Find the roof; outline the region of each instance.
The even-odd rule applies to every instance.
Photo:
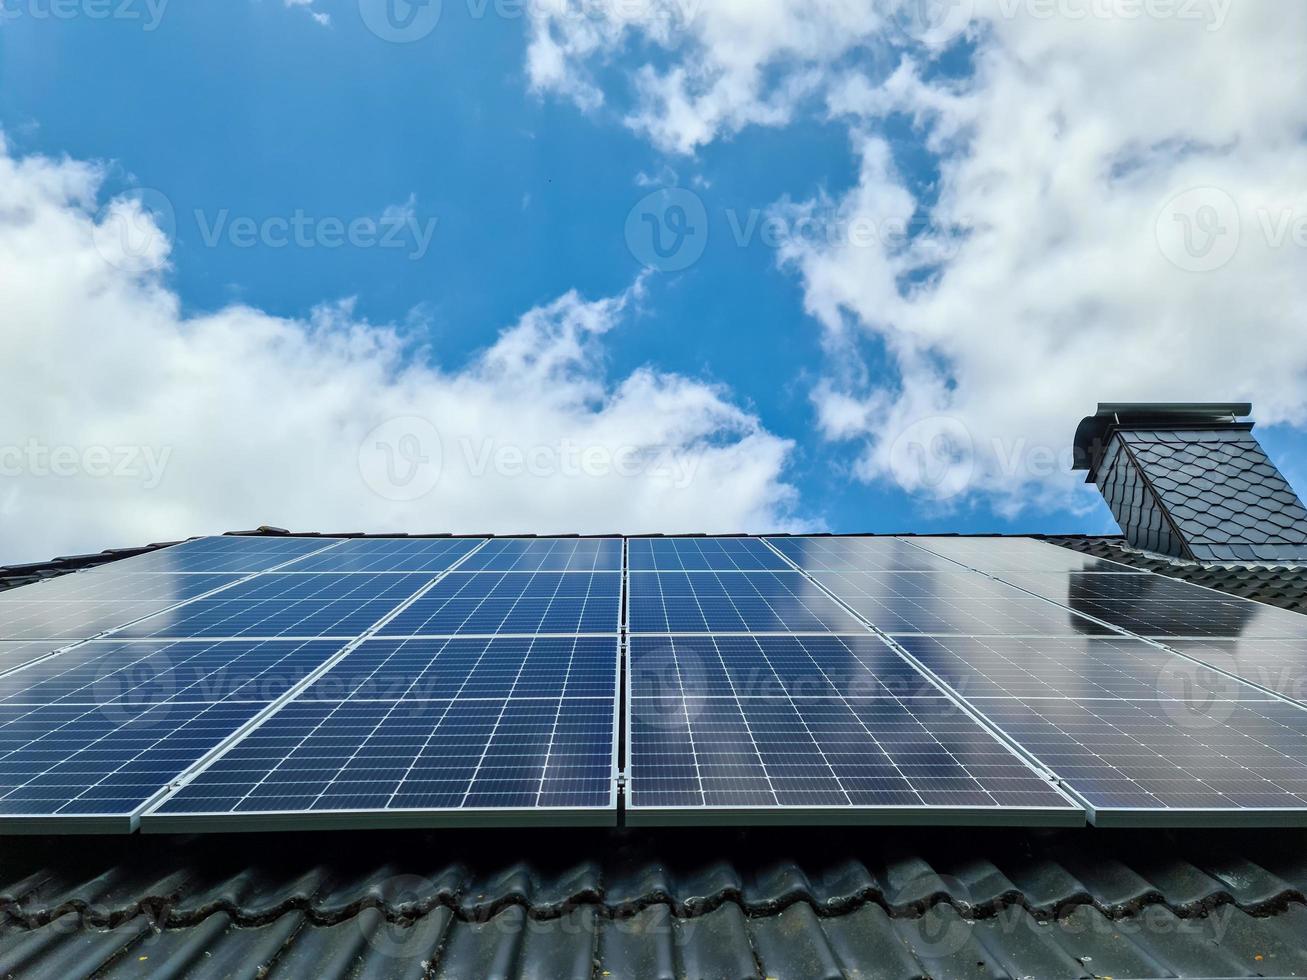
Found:
[[[1307,974],[1307,837],[1301,833],[977,832],[964,835],[924,831],[797,833],[728,831],[471,833],[277,836],[36,842],[3,851],[0,902],[9,920],[0,948],[0,971],[8,975],[303,976],[569,977],[1110,976],[1286,976]]]
[[[517,831],[32,839],[0,849],[0,976],[157,976],[483,977],[1307,976],[1307,831],[954,831],[864,828],[855,830]],[[1064,536],[1047,541],[1291,609],[1307,609],[1307,568],[1250,564],[1205,565],[1172,561],[1134,551],[1118,537]],[[142,552],[133,549],[0,570],[0,589]]]

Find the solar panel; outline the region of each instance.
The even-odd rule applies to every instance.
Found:
[[[669,538],[633,538],[628,541],[628,562],[630,571],[768,571],[789,571],[793,568],[785,559],[779,556],[759,538],[737,538],[673,537]]]
[[[594,539],[567,538],[551,539],[527,539],[497,538],[490,541],[459,568],[463,571],[497,571],[504,572],[571,571],[582,572],[605,571],[620,572],[622,568],[622,540],[618,538]]]
[[[1007,571],[1033,572],[1086,571],[1130,573],[1139,571],[1128,566],[1075,552],[1049,543],[1026,538],[982,537],[923,537],[910,538],[913,545],[989,574]]]
[[[60,648],[60,644],[51,641],[41,642],[18,642],[0,641],[0,673],[6,672],[27,663],[48,655]]]
[[[157,601],[137,602],[11,602],[0,604],[0,640],[29,640],[70,641],[88,639],[155,613],[168,605]]]
[[[199,539],[73,574],[0,593],[0,640],[67,641],[88,639],[120,629],[136,621],[240,582],[246,574],[290,561],[310,546],[315,551],[330,547],[334,542],[321,539],[298,539],[229,537]]]
[[[1144,642],[1127,639],[905,637],[898,641],[908,653],[951,687],[959,696],[1083,799],[1098,825],[1307,823],[1307,711]]]
[[[0,678],[0,828],[8,832],[37,831],[127,832],[134,828],[139,812],[172,780],[234,734],[297,681],[329,659],[341,646],[333,643],[159,643],[100,641],[83,644],[49,659],[19,669]]]
[[[169,604],[186,600],[237,582],[242,577],[237,575],[191,574],[183,575],[118,571],[110,566],[61,576],[45,581],[0,592],[0,604],[75,601],[91,603],[108,603],[126,601],[154,601]]]
[[[453,571],[381,629],[381,636],[618,633],[620,624],[621,572],[495,572],[469,573]]]
[[[1111,600],[1184,602],[1217,598],[1219,594],[1181,581],[1150,573],[1128,574],[1090,572],[1015,573],[1002,572],[1000,578],[1033,593],[1065,605],[1087,600]]]
[[[152,831],[293,826],[351,827],[615,822],[618,638],[614,636],[365,641],[143,818],[143,828]]]
[[[780,822],[859,822],[1073,824],[1084,822],[1084,812],[1059,794],[1046,779],[1008,749],[875,637],[780,637],[774,636],[632,637],[629,643],[629,823]]]
[[[243,575],[267,570],[317,551],[339,544],[339,539],[307,537],[223,536],[195,539],[108,565],[97,571],[147,572],[176,574],[193,573],[226,573]]]
[[[1307,616],[1245,600],[1205,599],[1181,602],[1149,600],[1116,600],[1078,599],[1068,604],[1077,612],[1096,617],[1137,635],[1153,638],[1184,637],[1236,638],[1243,637],[1284,638],[1307,638]]]
[[[813,573],[813,578],[871,624],[886,633],[1013,635],[1031,634],[1050,635],[1109,634],[1113,631],[1005,584],[971,573]]]
[[[214,638],[353,638],[362,633],[435,579],[428,573],[312,573],[306,574],[266,573],[205,599],[195,600],[131,625],[122,635],[159,638],[209,637]]]
[[[807,571],[958,571],[958,565],[892,537],[773,537],[766,540],[795,564]]]
[[[1307,703],[1307,640],[1255,638],[1225,639],[1201,639],[1168,637],[1164,641],[1167,647],[1296,701]]]
[[[299,559],[283,567],[286,572],[349,572],[353,573],[402,572],[442,572],[476,548],[485,539],[467,538],[358,538],[346,540],[328,550]]]
[[[632,633],[833,632],[866,633],[866,628],[803,575],[795,572],[631,572],[628,576],[628,628]]]

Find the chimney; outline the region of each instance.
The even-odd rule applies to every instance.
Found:
[[[1074,470],[1088,470],[1086,481],[1097,484],[1132,547],[1194,561],[1307,562],[1307,509],[1252,434],[1250,403],[1100,403],[1096,415],[1085,418],[1076,430]]]

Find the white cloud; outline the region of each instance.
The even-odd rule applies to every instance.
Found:
[[[648,367],[614,380],[604,373],[604,334],[638,311],[642,283],[615,297],[588,301],[572,292],[529,312],[461,370],[444,369],[393,329],[366,323],[345,303],[321,307],[307,320],[285,319],[242,306],[189,316],[158,273],[131,271],[163,260],[170,242],[157,231],[140,240],[122,235],[155,228],[135,203],[123,201],[96,218],[101,169],[78,161],[13,156],[0,142],[0,382],[7,406],[0,423],[0,524],[6,562],[264,524],[316,530],[495,531],[742,530],[785,526],[796,495],[781,477],[790,448],[718,387]],[[150,260],[127,269],[105,260],[124,241]],[[429,494],[406,500],[424,481],[435,482]]]
[[[530,4],[531,34],[526,62],[533,89],[567,95],[583,108],[592,109],[606,101],[594,77],[594,68],[637,37],[681,57],[670,69],[644,65],[629,79],[639,96],[626,121],[664,150],[683,153],[751,124],[779,125],[787,122],[803,99],[815,91],[826,65],[887,28],[887,13],[912,0],[712,0],[647,0],[631,3],[576,4],[573,0],[546,0]]]
[[[886,111],[906,111],[919,121],[923,140],[941,156],[940,200],[915,219],[926,226],[909,247],[878,239],[868,247],[799,243],[785,255],[801,273],[808,308],[838,339],[853,321],[885,342],[896,377],[871,381],[835,379],[816,395],[828,436],[863,441],[862,475],[913,480],[894,459],[895,436],[927,418],[923,431],[964,430],[968,446],[951,463],[970,473],[969,488],[994,494],[1000,508],[1013,512],[1031,504],[1077,506],[1072,479],[1052,456],[1066,451],[1075,421],[1101,400],[1252,400],[1263,421],[1307,422],[1307,337],[1300,328],[1307,301],[1307,250],[1263,232],[1268,215],[1275,229],[1307,222],[1307,104],[1289,95],[1307,87],[1307,7],[1246,5],[1231,11],[1220,30],[1178,19],[1078,20],[993,16],[977,51],[975,75],[961,84],[928,83],[909,65],[859,100],[847,84],[831,101],[851,122],[861,169],[858,186],[824,212],[827,220],[885,225],[912,218],[917,205],[876,127]],[[1196,211],[1208,206],[1229,240],[1242,228],[1238,251],[1218,269],[1221,245],[1204,255],[1206,230],[1191,227],[1193,256],[1184,249],[1184,224],[1207,219]],[[1181,199],[1178,208],[1167,203],[1194,186],[1217,188]],[[850,422],[850,402],[861,406],[862,422]]]
[[[316,22],[322,26],[330,26],[332,22],[330,15],[322,11],[315,9],[314,5],[317,0],[283,0],[285,7],[290,8],[298,7],[306,11],[313,19]]]
[[[1076,421],[1100,400],[1251,399],[1263,421],[1307,424],[1307,183],[1307,5],[1202,0],[918,0],[804,4],[771,0],[705,8],[683,22],[680,34],[654,30],[648,37],[670,55],[657,67],[636,64],[625,75],[638,93],[628,118],[664,150],[688,151],[750,124],[783,125],[818,98],[828,120],[845,125],[861,167],[856,186],[836,196],[777,207],[778,214],[830,224],[840,234],[795,238],[781,251],[782,264],[798,272],[807,309],[823,327],[833,367],[813,395],[826,436],[859,444],[859,475],[868,480],[894,477],[923,495],[973,491],[1010,513],[1032,506],[1084,506],[1064,459]],[[911,119],[921,148],[939,163],[937,179],[901,172],[883,124],[891,113]],[[622,46],[639,27],[624,22],[604,46],[579,47],[567,72],[578,79]],[[958,79],[933,70],[933,59],[949,38],[965,37],[973,47],[972,72]],[[885,354],[881,360],[861,356],[867,337]],[[950,22],[960,9],[971,21]]]

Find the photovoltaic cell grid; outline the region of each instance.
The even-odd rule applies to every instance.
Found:
[[[43,640],[66,641],[89,639],[239,581],[242,576],[271,567],[333,543],[325,539],[275,539],[225,537],[199,539],[66,576],[0,593],[0,640]]]
[[[46,656],[60,648],[60,644],[52,641],[40,642],[20,642],[0,641],[0,673],[8,671]]]
[[[766,540],[804,571],[921,571],[959,572],[956,564],[895,538],[851,537],[773,537]]]
[[[193,601],[129,626],[122,634],[138,637],[177,638],[197,637],[230,638],[306,638],[329,637],[348,639],[359,636],[436,578],[432,573],[327,573],[295,574],[268,572],[209,597]]]
[[[874,626],[889,634],[1070,635],[1112,633],[1109,629],[1009,585],[964,571],[943,573],[901,572],[812,572],[812,577]]]
[[[394,824],[397,820],[479,822],[490,813],[516,812],[515,820],[537,821],[557,810],[570,811],[568,822],[615,821],[615,742],[618,639],[614,636],[365,641],[294,699],[145,817],[147,829],[215,828],[254,820],[346,826]]]
[[[84,829],[131,830],[136,813],[171,781],[246,724],[294,682],[325,662],[339,647],[339,643],[176,644],[105,641],[88,643],[0,678],[0,823],[11,830],[31,826],[50,831],[69,821]]]
[[[1070,786],[1111,797],[1098,819],[1223,812],[1281,815],[1300,810],[1301,710],[1177,656],[1157,682],[1169,696],[1148,695],[1146,662],[1163,651],[1120,638],[1088,640],[1076,608],[1181,645],[1189,635],[1211,646],[1240,636],[1237,672],[1273,675],[1281,687],[1302,656],[1295,645],[1299,616],[1240,601],[1182,595],[1167,580],[1026,539],[777,538],[777,548],[882,629],[902,633],[901,643],[929,641],[907,633],[970,631],[937,643],[1014,644],[1014,631],[1033,632],[1046,676],[1030,670],[983,702],[1025,735]],[[576,632],[609,633],[607,663],[615,665],[621,574],[620,539],[492,539],[493,553],[471,555],[490,571],[470,572],[468,560],[389,625],[407,621],[394,635],[460,638],[368,640],[230,750],[267,731],[262,760],[269,777],[232,804],[240,779],[214,784],[208,803],[154,816],[164,824],[207,815],[260,814],[279,827],[307,807],[329,821],[344,812],[364,822],[433,813],[516,815],[562,809],[580,822],[611,811],[615,698],[586,670],[555,688],[562,654],[541,644],[577,644]],[[115,635],[247,637],[248,643],[91,642],[10,674],[5,682],[29,673],[30,686],[0,687],[3,731],[40,734],[32,725],[59,726],[62,750],[74,767],[41,773],[0,800],[31,814],[88,815],[119,830],[132,811],[119,812],[167,755],[175,779],[268,705],[280,692],[236,697],[222,658],[259,637],[341,637],[318,645],[336,652],[477,547],[476,539],[202,539],[64,579],[67,598],[31,602],[15,591],[0,599],[0,658],[10,653],[11,670],[58,647],[182,601],[182,605]],[[630,642],[690,651],[709,644],[718,656],[671,657],[677,669],[631,674],[632,812],[638,815],[762,809],[913,816],[928,798],[946,814],[992,814],[1014,761],[1056,804],[1007,803],[999,819],[1044,822],[1066,819],[1065,801],[1007,749],[891,652],[872,669],[846,648],[872,636],[634,636]],[[631,632],[864,633],[866,628],[797,571],[735,571],[750,562],[786,564],[758,539],[659,539],[631,560]],[[378,808],[379,787],[363,787],[361,760],[407,746],[419,779],[398,781]],[[87,752],[137,749],[143,727],[160,728],[182,707],[157,754],[132,758],[116,787]],[[102,700],[125,724],[102,733],[98,715],[59,716],[85,707],[87,657],[95,661],[92,693],[130,680],[130,694]],[[455,749],[447,773],[413,746],[407,714]],[[918,753],[920,729],[945,748],[987,795],[985,802],[928,748]],[[327,761],[298,784],[293,775],[313,753],[270,755],[299,734]],[[549,712],[540,702],[555,702],[549,744],[562,732],[565,763],[542,763],[538,748]],[[1045,603],[930,552],[929,546],[1053,600]],[[1082,772],[1063,750],[1067,735],[1102,752]],[[859,770],[847,753],[876,727],[874,764]],[[668,802],[695,793],[685,779],[685,740],[691,740],[700,803]],[[340,761],[340,744],[376,730],[367,752]],[[99,646],[138,650],[121,670],[94,651]],[[635,774],[635,734],[646,731],[644,761],[647,791]],[[877,782],[902,755],[908,783]],[[175,663],[158,649],[220,650]],[[813,656],[803,645],[844,644],[844,654]],[[174,798],[200,785],[232,755],[229,751]],[[326,661],[304,659],[283,690]],[[668,710],[686,721],[674,739],[664,732]],[[1207,776],[1198,763],[1214,755],[1231,764]],[[636,571],[645,562],[654,568],[722,566],[693,572]],[[470,745],[482,750],[462,793]],[[1120,750],[1127,776],[1102,769]],[[608,709],[602,763],[598,701]],[[295,801],[289,812],[265,809],[271,799]],[[636,803],[654,791],[670,794],[657,803]],[[29,631],[2,627],[9,614]],[[755,754],[742,751],[741,725]]]
[[[867,822],[901,820],[910,812],[913,822],[983,819],[995,822],[1074,823],[1083,821],[1083,812],[1055,791],[1043,777],[1001,744],[878,639],[867,637],[731,637],[635,636],[629,640],[630,789],[628,823],[657,823],[722,819],[796,819],[796,811],[819,819]]]
[[[379,630],[379,636],[443,636],[462,635],[619,633],[620,623],[621,572],[462,572],[462,565]]]
[[[522,539],[499,538],[489,540],[486,545],[461,566],[461,571],[522,572],[605,572],[622,572],[622,542],[621,538],[589,539],[564,538],[558,539]]]
[[[1192,639],[1167,637],[1164,642],[1168,647],[1220,670],[1225,671],[1299,702],[1307,703],[1307,640],[1260,638],[1223,639],[1219,638]]]
[[[142,572],[173,574],[208,573],[245,575],[264,571],[332,546],[339,546],[340,539],[251,536],[224,536],[196,539],[97,568],[91,573]]]
[[[1150,574],[1124,565],[1075,552],[1049,543],[1025,538],[978,537],[914,537],[910,545],[953,560],[985,573],[996,574],[1007,571],[1036,572],[1079,571],[1130,574]]]
[[[634,538],[627,541],[629,571],[790,571],[793,567],[758,538],[710,538],[684,537],[680,538]]]
[[[835,632],[866,633],[866,628],[799,572],[631,572],[628,576],[628,630],[633,633],[770,633]]]
[[[1220,814],[1236,814],[1240,821],[1302,819],[1307,802],[1307,712],[1214,671],[1135,639],[1106,639],[906,637],[901,646],[1091,806],[1099,825],[1181,820],[1186,812],[1208,819]],[[1296,810],[1299,817],[1284,817],[1284,812]]]
[[[386,572],[442,572],[476,548],[485,539],[467,538],[398,538],[359,538],[346,540],[326,551],[303,558],[286,567],[285,571],[310,573],[331,572],[371,573]]]

